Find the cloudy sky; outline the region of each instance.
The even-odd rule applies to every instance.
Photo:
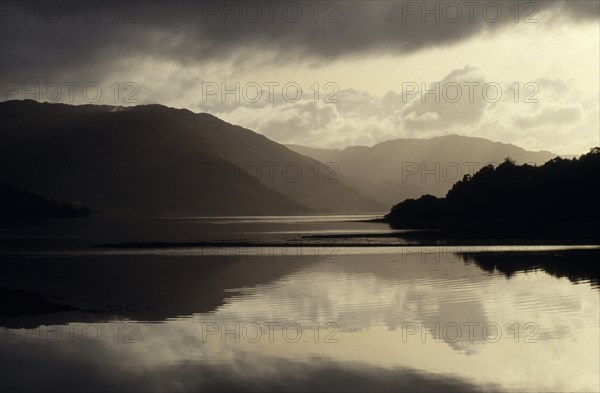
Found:
[[[558,153],[582,153],[600,144],[600,36],[599,1],[506,1],[410,2],[336,1],[178,2],[1,2],[0,53],[1,100],[31,98],[39,101],[128,105],[155,103],[214,114],[222,119],[255,130],[278,142],[330,148],[374,144],[395,138],[425,138],[448,134],[462,134],[515,144],[531,150],[548,150]]]

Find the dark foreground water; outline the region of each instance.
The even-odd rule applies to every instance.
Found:
[[[363,217],[273,218],[49,221],[43,224],[11,223],[1,227],[0,391],[11,391],[303,391],[599,391],[600,357],[598,247],[538,244],[484,245],[464,241],[462,245],[425,244],[385,235],[393,232],[386,225],[359,222]],[[256,243],[262,246],[194,247],[92,247],[96,245],[138,242],[194,242],[207,240]],[[365,237],[326,241],[314,235],[339,235],[363,233]]]

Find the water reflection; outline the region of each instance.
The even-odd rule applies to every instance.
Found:
[[[342,252],[326,261],[307,254],[292,259],[274,255],[249,257],[213,255],[171,257],[144,255],[11,256],[3,259],[0,286],[7,296],[24,301],[20,312],[2,312],[2,361],[1,376],[2,390],[192,391],[209,390],[433,391],[471,391],[494,390],[531,391],[598,391],[599,347],[599,297],[595,270],[586,269],[598,250],[577,250],[535,254],[534,263],[521,253],[426,254],[399,252],[398,248],[364,249]]]
[[[534,271],[540,269],[556,277],[566,277],[574,283],[591,282],[594,287],[598,288],[600,285],[600,266],[596,263],[597,253],[579,250],[567,252],[563,250],[557,250],[550,252],[519,253],[508,256],[501,252],[489,252],[483,253],[477,252],[461,254],[465,257],[467,262],[474,262],[482,269],[489,272],[500,272],[510,278],[519,272]]]

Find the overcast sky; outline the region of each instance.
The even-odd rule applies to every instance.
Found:
[[[600,144],[600,59],[599,1],[421,2],[280,2],[276,1],[238,2],[89,2],[78,4],[67,2],[1,2],[0,70],[3,100],[29,98],[41,101],[130,105],[152,103],[210,113],[225,120],[255,130],[278,142],[340,148],[350,145],[371,145],[393,138],[425,138],[448,134],[470,135],[515,144],[531,150],[548,150],[558,153],[582,153]]]

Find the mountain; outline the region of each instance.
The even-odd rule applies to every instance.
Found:
[[[47,200],[38,195],[14,187],[5,183],[0,182],[0,218],[64,218],[85,217],[89,217],[89,211],[86,207],[75,208],[67,204],[61,205],[56,202]]]
[[[486,166],[472,176],[468,176],[454,185],[444,199],[426,195],[416,200],[410,199],[395,205],[385,219],[395,227],[447,228],[452,229],[458,228],[499,230],[508,229],[513,233],[520,229],[535,229],[541,231],[555,229],[564,231],[569,236],[573,236],[576,231],[597,234],[600,221],[600,209],[598,205],[598,197],[600,193],[600,183],[597,176],[600,171],[600,148],[595,148],[579,158],[569,159],[555,158],[541,166],[519,165],[508,159],[496,167]]]
[[[51,104],[25,100],[0,102],[0,180],[54,199],[77,202],[87,206],[96,214],[188,215],[240,215],[381,212],[388,208],[353,189],[343,177],[313,159],[297,153],[250,130],[227,123],[211,115],[156,105],[142,105],[133,107]]]
[[[362,190],[369,190],[368,196],[390,206],[402,200],[427,194],[442,196],[450,189],[455,182],[462,179],[464,175],[472,175],[480,169],[489,164],[498,164],[508,157],[518,163],[543,164],[557,155],[547,152],[532,152],[513,145],[490,141],[482,138],[451,135],[427,139],[400,139],[383,142],[372,147],[360,146],[348,147],[342,150],[336,149],[318,149],[295,145],[287,145],[290,149],[324,163],[331,162],[336,164],[341,175],[346,177],[355,188]]]

